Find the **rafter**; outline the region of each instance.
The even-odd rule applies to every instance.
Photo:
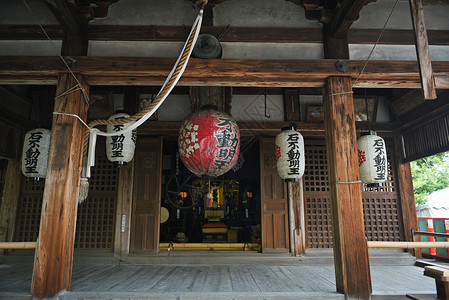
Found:
[[[81,20],[79,16],[73,12],[69,6],[68,2],[65,0],[43,0],[44,2],[51,11],[60,24],[64,31],[69,34],[78,34],[80,30],[81,26]]]
[[[355,21],[359,18],[359,14],[363,7],[367,4],[377,0],[344,0],[339,7],[331,21],[329,25],[329,30],[330,34],[336,38],[341,38],[345,36],[348,30],[353,23]]]

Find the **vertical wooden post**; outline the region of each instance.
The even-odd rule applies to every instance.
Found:
[[[360,177],[358,162],[357,142],[351,81],[350,77],[328,77],[324,92],[324,98],[325,132],[327,149],[332,215],[333,244],[337,291],[343,293],[349,298],[370,299],[371,286],[368,250],[365,235]]]
[[[288,207],[289,227],[290,248],[290,252],[292,256],[296,256],[296,246],[295,248],[296,241],[294,233],[296,228],[295,219],[294,205],[293,202],[294,202],[293,195],[293,187],[292,189],[293,183],[289,182],[287,187],[288,191]]]
[[[349,59],[349,54],[348,37],[347,32],[341,36],[342,37],[337,38],[331,35],[330,30],[328,25],[323,26],[324,58],[329,59]]]
[[[414,238],[412,235],[412,229],[418,230],[418,224],[413,185],[410,163],[402,163],[402,154],[403,150],[402,137],[401,135],[395,135],[395,158],[396,172],[398,181],[399,195],[401,206],[404,235],[406,241],[418,241],[418,237]],[[416,259],[422,259],[421,249],[417,248],[418,249],[411,249],[410,253],[415,254]]]
[[[70,289],[73,255],[79,188],[83,142],[85,127],[79,120],[71,116],[54,115],[53,119],[46,179],[43,197],[43,202],[39,235],[35,257],[31,291],[32,295],[39,298],[55,296],[60,291]],[[81,91],[77,90],[66,95],[55,98],[54,112],[75,114],[86,120],[87,105]],[[71,74],[61,74],[58,79],[56,95],[61,95],[78,84]],[[84,88],[88,94],[88,86],[83,83],[82,77],[77,75],[78,81],[84,84]]]
[[[0,231],[4,232],[0,236],[0,242],[12,242],[13,240],[14,230],[18,204],[20,193],[21,182],[22,178],[21,167],[21,159],[9,159],[7,167],[5,177],[5,182],[2,202],[0,214]],[[0,254],[3,254],[3,250],[0,250]]]
[[[427,33],[424,18],[424,13],[423,9],[422,0],[410,0],[410,5],[413,27],[415,35],[415,44],[419,67],[422,87],[424,94],[424,99],[437,99],[435,83],[432,68]]]
[[[132,210],[132,196],[134,177],[134,159],[125,166],[120,167],[119,173],[118,194],[115,235],[114,255],[122,257],[129,255],[130,245],[131,212]]]
[[[293,233],[295,250],[295,255],[304,255],[306,246],[305,235],[305,212],[304,207],[303,184],[303,178],[301,178],[298,183],[289,183],[289,190],[293,201],[294,229]]]

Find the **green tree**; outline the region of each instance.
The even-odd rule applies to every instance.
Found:
[[[411,162],[411,166],[415,198],[416,203],[425,203],[426,201],[425,197],[433,192],[449,187],[449,153],[446,152]]]

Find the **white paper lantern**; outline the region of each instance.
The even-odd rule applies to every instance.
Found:
[[[386,181],[388,176],[387,159],[387,153],[384,139],[376,135],[376,132],[372,131],[367,135],[361,136],[357,142],[360,173],[362,182],[368,184],[378,184]]]
[[[292,125],[293,126],[282,128],[282,132],[276,136],[276,153],[277,169],[280,176],[282,178],[287,182],[296,182],[303,176],[305,167],[304,146],[304,140],[301,134],[296,131],[296,126]]]
[[[50,141],[51,131],[47,129],[39,128],[28,131],[26,134],[23,147],[22,158],[22,173],[27,177],[41,178],[45,178],[46,174]]]
[[[106,136],[106,152],[108,160],[112,162],[117,162],[120,164],[127,163],[131,161],[133,157],[135,149],[137,134],[137,130],[132,130],[132,131],[112,136]],[[122,131],[130,126],[135,122],[131,122],[121,125],[107,125],[107,132],[109,133]],[[124,113],[119,113],[110,117],[109,120],[114,120],[121,119],[129,117],[129,115]]]

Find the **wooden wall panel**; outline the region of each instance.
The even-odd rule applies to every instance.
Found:
[[[134,187],[133,198],[132,218],[131,239],[131,250],[150,250],[158,252],[159,250],[160,206],[161,198],[162,142],[161,138],[151,138],[139,137],[137,143],[135,158]]]
[[[262,220],[262,251],[267,252],[276,251],[289,252],[288,218],[288,213],[287,190],[286,185],[277,172],[275,154],[275,143],[273,138],[263,138],[260,143],[261,181],[261,198]]]

